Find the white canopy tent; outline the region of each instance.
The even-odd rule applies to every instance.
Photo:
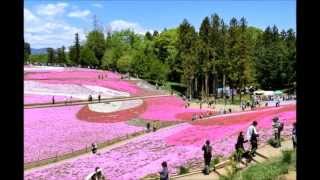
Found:
[[[255,91],[254,94],[257,95],[271,96],[275,95],[274,91],[269,91],[257,90],[259,91]]]

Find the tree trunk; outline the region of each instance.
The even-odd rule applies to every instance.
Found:
[[[216,74],[213,74],[212,80],[213,90],[214,97],[217,98],[217,94],[216,81]]]
[[[190,79],[189,82],[189,98],[191,101],[192,97],[192,79]]]
[[[240,104],[241,106],[242,98],[242,91],[241,93],[242,88],[240,86]]]
[[[224,102],[225,100],[225,104],[226,106],[226,102],[225,91],[225,84],[226,78],[224,73],[223,78],[223,86],[222,91]]]
[[[201,82],[201,94],[203,94],[205,86],[205,84],[203,76],[202,75]]]
[[[207,98],[208,94],[208,75],[209,74],[205,73],[205,95]]]
[[[231,91],[231,103],[234,104],[234,88],[232,86]]]
[[[198,78],[196,77],[195,76],[194,89],[195,94],[199,95],[198,94]]]

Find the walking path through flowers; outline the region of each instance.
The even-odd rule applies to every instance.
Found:
[[[174,177],[171,177],[171,179],[180,180],[219,180],[219,177],[222,175],[226,175],[227,169],[229,167],[228,165],[221,168],[222,169],[217,169],[216,172],[212,171],[209,175],[205,175],[201,172],[197,171],[183,175]],[[257,152],[265,156],[269,159],[274,157],[278,157],[281,156],[281,151],[284,150],[292,149],[292,142],[291,140],[287,140],[283,142],[282,141],[282,146],[279,148],[273,148],[272,146],[268,145],[258,149]],[[256,156],[254,159],[259,163],[266,161],[266,159],[259,156]],[[251,163],[254,164],[254,162]]]

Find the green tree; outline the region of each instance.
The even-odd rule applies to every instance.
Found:
[[[26,42],[24,44],[24,61],[28,61],[31,59],[29,58],[31,54],[31,51],[30,44]]]
[[[125,73],[126,73],[130,71],[131,69],[131,65],[133,58],[131,54],[129,53],[127,54],[126,54],[120,57],[120,58],[117,62],[117,69],[120,71],[118,72]]]
[[[54,63],[55,61],[55,53],[53,48],[47,48],[48,62],[49,63]]]
[[[211,62],[210,64],[211,59],[210,55],[211,51],[210,42],[210,30],[211,30],[209,17],[205,17],[200,26],[199,35],[198,47],[199,46],[197,53],[198,52],[199,67],[198,75],[201,80],[199,84],[201,88],[201,95],[205,94],[207,96],[209,92],[208,91],[208,83],[209,73],[211,70]]]
[[[146,39],[151,41],[153,38],[150,32],[148,32],[150,31],[146,32],[145,37]]]
[[[183,72],[182,77],[183,82],[186,83],[187,87],[187,96],[191,99],[194,94],[194,82],[192,82],[196,80],[195,76],[196,66],[196,62],[197,58],[196,51],[197,35],[195,31],[195,29],[185,18],[182,23],[180,25],[178,29],[178,33],[177,50],[178,48],[177,58],[179,58],[181,62]]]
[[[81,51],[80,56],[80,63],[83,65],[88,66],[92,66],[90,67],[98,65],[98,61],[97,58],[96,58],[94,53],[89,47],[85,46],[83,48],[82,46],[80,53]]]
[[[85,46],[86,46],[93,52],[95,56],[98,61],[98,66],[101,66],[102,64],[102,58],[104,55],[105,50],[106,46],[103,32],[102,32],[99,30],[94,30],[90,32],[89,33],[87,36],[87,40]]]

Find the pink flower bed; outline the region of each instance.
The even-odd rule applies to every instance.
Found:
[[[105,77],[105,75],[107,75],[107,79],[120,79],[121,75],[113,73],[108,71],[94,70],[86,70],[78,68],[74,68],[76,69],[69,69],[71,70],[66,69],[63,71],[54,71],[40,72],[36,72],[28,73],[25,77],[25,79],[61,79],[59,78],[66,79],[64,78],[71,79],[82,79],[80,78],[89,79],[98,79],[98,75],[99,75],[103,74],[104,76],[103,78],[106,79]]]
[[[172,136],[167,139],[167,143],[170,145],[192,145],[199,146],[208,139],[215,143],[215,141],[219,141],[225,137],[236,135],[241,131],[243,131],[245,135],[247,128],[252,122],[248,120],[247,122],[243,122],[235,124],[229,125],[221,125],[205,126],[195,125],[188,128]],[[295,111],[288,111],[284,112],[266,116],[259,116],[255,119],[258,123],[257,130],[262,129],[271,129],[272,125],[272,118],[277,115],[283,123],[287,126],[292,126],[292,123],[295,121],[296,117]]]
[[[66,107],[34,109],[24,109],[24,158],[25,162],[33,161],[38,159],[42,159],[55,156],[57,154],[63,154],[75,150],[84,148],[94,142],[102,142],[142,130],[144,128],[131,126],[123,122],[121,122],[110,124],[102,124],[90,123],[78,120],[76,114],[83,106],[68,106]]]
[[[66,70],[61,72],[54,71],[46,72],[30,72],[25,75],[24,80],[40,80],[45,83],[64,84],[74,84],[93,85],[105,87],[113,89],[127,92],[131,94],[137,94],[141,92],[140,88],[136,84],[121,80],[120,79],[121,75],[107,71],[93,70],[84,70],[76,68],[71,71]],[[107,74],[107,78],[102,79],[98,80],[98,75],[102,75],[100,74]]]
[[[202,162],[202,154],[201,147],[206,139],[210,139],[212,143],[214,156],[219,156],[228,157],[234,150],[234,144],[236,143],[238,132],[241,130],[245,131],[249,124],[248,122],[236,124],[204,127],[206,126],[193,125],[185,123],[177,125],[173,127],[162,129],[154,133],[151,133],[108,151],[104,152],[99,156],[84,157],[40,170],[25,173],[25,179],[82,179],[88,174],[93,171],[96,166],[100,166],[109,180],[117,179],[122,180],[133,179],[138,179],[148,174],[157,173],[161,168],[161,161],[168,161],[170,174],[176,172],[178,167],[190,162]],[[260,134],[260,142],[264,143],[272,136],[271,121],[275,114],[260,118],[258,126],[258,130]],[[287,111],[276,114],[287,124],[284,129],[283,135],[290,135],[292,127],[290,124],[295,121],[295,115],[294,111]]]
[[[52,101],[52,96],[42,95],[29,94],[25,94],[24,97],[24,104],[42,103],[51,103]],[[64,101],[65,96],[54,96],[55,100],[55,102],[62,101]]]
[[[175,121],[190,120],[188,115],[187,119],[182,119],[183,116],[177,116],[183,113],[200,112],[206,112],[206,110],[202,110],[189,108],[185,108],[185,102],[181,99],[177,97],[173,96],[172,96],[167,97],[151,98],[145,100],[146,105],[147,103],[147,108],[145,112],[144,113],[140,115],[140,118],[151,120],[173,121]]]

